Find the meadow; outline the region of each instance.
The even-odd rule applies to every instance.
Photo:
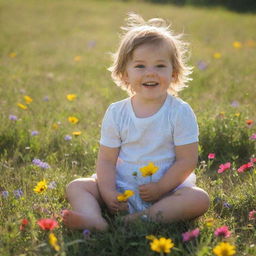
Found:
[[[91,256],[142,255],[210,256],[239,255],[251,256],[256,255],[256,120],[255,103],[256,37],[255,33],[256,21],[254,14],[239,14],[220,8],[210,8],[180,7],[135,1],[73,0],[46,0],[40,3],[35,0],[0,0],[1,15],[0,20],[1,33],[0,40],[1,63],[0,76],[0,256],[61,255],[87,255]],[[167,19],[176,33],[184,33],[184,39],[190,43],[191,53],[189,64],[194,67],[193,78],[188,87],[178,95],[190,104],[197,115],[200,131],[200,154],[197,169],[198,185],[209,193],[211,200],[210,210],[197,220],[170,224],[138,221],[125,227],[119,215],[112,217],[105,213],[111,225],[107,232],[71,231],[62,224],[61,211],[70,207],[65,197],[65,186],[74,178],[90,176],[94,172],[99,143],[101,121],[108,104],[127,97],[126,93],[115,86],[107,69],[111,63],[110,53],[117,48],[120,29],[128,11],[138,12],[146,19],[158,16]],[[168,253],[152,251],[150,244],[160,238],[171,239],[173,246]]]

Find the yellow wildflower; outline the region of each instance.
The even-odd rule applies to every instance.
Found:
[[[61,250],[60,249],[60,246],[58,245],[58,241],[56,237],[53,233],[50,233],[49,236],[49,242],[52,247],[57,251]]]
[[[14,58],[18,55],[14,52],[13,52],[9,54],[10,59],[11,58]]]
[[[124,202],[127,201],[128,198],[134,195],[134,192],[131,190],[125,190],[124,193],[117,196],[117,200],[120,202]]]
[[[77,136],[81,135],[81,131],[75,131],[71,133],[75,136]]]
[[[59,127],[60,126],[56,123],[55,122],[52,126],[53,129],[58,129]]]
[[[146,166],[140,168],[140,172],[141,172],[143,177],[150,176],[151,176],[155,173],[156,173],[159,168],[160,167],[155,166],[153,162],[148,162],[150,163]]]
[[[159,253],[170,253],[172,247],[173,249],[174,245],[174,244],[171,239],[167,239],[163,237],[159,238],[161,239],[154,239],[150,244],[152,252],[153,251],[155,251]]]
[[[237,118],[238,117],[240,116],[240,113],[238,112],[234,114]]]
[[[78,123],[79,119],[73,116],[69,116],[71,117],[68,117],[68,121],[71,123],[75,124]]]
[[[72,101],[76,99],[77,97],[77,95],[75,94],[70,94],[66,95],[67,100]]]
[[[215,221],[214,218],[209,218],[205,220],[205,225],[208,227],[212,227],[213,226]]]
[[[242,47],[242,46],[241,42],[237,41],[234,41],[233,43],[233,47],[238,49]]]
[[[81,60],[81,56],[75,56],[74,59],[75,62],[80,62]]]
[[[26,104],[30,104],[33,100],[30,96],[24,96],[24,98],[26,102]]]
[[[213,58],[218,59],[220,59],[222,57],[221,53],[217,52],[216,51],[213,55]]]
[[[22,109],[27,110],[28,107],[26,105],[19,103],[17,103],[17,106]]]
[[[37,184],[33,190],[35,190],[33,191],[40,194],[43,193],[47,188],[47,184],[45,179],[41,181],[37,183]]]
[[[235,254],[236,253],[235,248],[236,247],[232,245],[227,242],[220,242],[217,246],[213,248],[213,253],[218,256],[231,256]]]
[[[158,239],[153,235],[148,235],[147,234],[146,239],[150,240],[154,241],[152,240]]]

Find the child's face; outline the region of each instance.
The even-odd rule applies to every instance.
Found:
[[[126,67],[126,71],[124,75],[124,80],[130,85],[132,90],[140,97],[145,100],[151,100],[162,99],[166,97],[167,89],[168,89],[172,79],[173,69],[172,64],[170,58],[170,49],[166,42],[155,44],[144,44],[138,47],[134,50],[131,58],[128,62]]]

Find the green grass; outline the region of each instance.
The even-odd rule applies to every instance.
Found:
[[[236,246],[237,255],[256,255],[255,221],[248,221],[248,212],[256,209],[256,174],[255,167],[239,175],[236,170],[241,165],[248,162],[251,157],[255,157],[255,140],[248,139],[256,132],[255,121],[255,68],[255,47],[248,47],[248,40],[256,41],[255,32],[256,22],[255,15],[234,13],[221,9],[208,9],[188,7],[181,8],[170,5],[159,5],[133,1],[52,1],[46,0],[43,4],[33,0],[21,1],[16,0],[8,1],[0,0],[1,13],[0,20],[1,31],[0,48],[1,58],[0,81],[0,171],[1,179],[0,190],[10,192],[8,197],[0,196],[0,255],[131,255],[154,255],[145,236],[150,234],[171,238],[176,245],[169,255],[213,255],[212,250],[221,239],[215,237],[213,233],[216,228],[226,224],[232,232],[231,237],[225,240]],[[92,233],[89,239],[84,239],[81,232],[67,230],[61,223],[60,210],[69,207],[65,197],[65,187],[68,182],[76,178],[90,175],[95,168],[101,120],[109,103],[125,98],[126,94],[114,85],[107,70],[111,60],[109,53],[115,50],[118,44],[118,34],[128,11],[136,11],[146,18],[158,16],[172,21],[174,32],[184,32],[185,39],[191,43],[191,55],[190,64],[194,66],[193,82],[179,95],[192,106],[198,118],[200,129],[200,160],[196,171],[198,178],[198,185],[208,191],[212,201],[210,209],[204,216],[193,222],[166,224],[136,222],[127,227],[123,226],[119,217],[110,219],[110,230],[105,233]],[[48,243],[48,232],[40,230],[37,224],[37,219],[55,216],[61,225],[54,231],[62,250],[56,253]],[[57,182],[57,188],[49,189],[42,195],[34,194],[33,189],[41,179]],[[200,227],[200,236],[192,242],[183,243],[181,233]],[[28,95],[34,99],[26,111],[17,107],[17,102],[24,103],[23,95]],[[218,165],[227,162],[232,162],[232,169],[222,174],[217,174]],[[50,164],[50,169],[41,169],[32,164],[34,157]],[[81,135],[65,141],[64,136],[75,131],[82,131]],[[30,222],[25,231],[18,230],[23,218],[27,218]],[[77,94],[78,98],[72,102],[67,101],[66,96],[69,92]],[[76,116],[81,121],[77,124],[71,124],[66,120],[70,116]],[[196,63],[201,60],[207,63],[207,69],[199,70]],[[23,196],[17,199],[12,192],[20,188],[24,192]],[[205,227],[206,218],[214,218],[214,227]],[[231,45],[235,40],[242,43],[242,49],[236,49]],[[216,159],[208,161],[208,153],[216,153]],[[216,52],[220,52],[223,58],[215,59],[211,56]],[[17,122],[9,120],[10,114],[18,116]],[[233,101],[239,101],[239,107],[230,106]],[[33,130],[39,131],[38,136],[30,136]],[[245,123],[250,119],[255,122],[250,126]],[[74,61],[75,56],[82,56],[79,62]],[[15,58],[10,57],[10,53],[17,53]],[[57,129],[52,128],[55,123],[59,124]],[[43,100],[47,96],[49,101]]]

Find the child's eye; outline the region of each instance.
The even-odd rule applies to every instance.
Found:
[[[135,68],[144,68],[146,66],[142,65],[136,65]]]
[[[161,64],[157,65],[158,68],[162,68],[167,67],[165,65]]]

